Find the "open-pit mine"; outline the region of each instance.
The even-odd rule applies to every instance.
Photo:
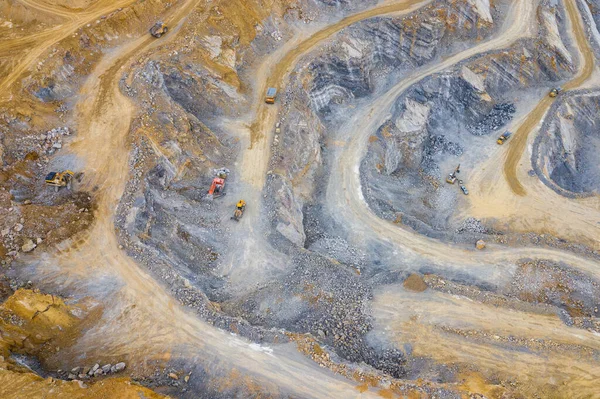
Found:
[[[456,399],[600,398],[600,0],[0,0],[0,399],[9,398],[429,398]]]

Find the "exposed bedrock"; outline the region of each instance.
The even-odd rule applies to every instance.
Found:
[[[310,98],[314,109],[321,115],[329,114],[335,105],[344,103],[353,98],[360,98],[371,94],[377,82],[385,81],[387,74],[395,70],[413,68],[429,62],[439,55],[442,48],[444,53],[460,48],[470,39],[480,39],[490,34],[494,24],[494,10],[485,2],[459,1],[461,2],[439,1],[419,13],[408,17],[378,17],[358,23],[344,30],[337,38],[336,42],[327,46],[326,53],[318,57],[309,64],[308,71],[312,76],[310,86]]]
[[[173,78],[162,72],[162,64],[149,62],[129,79],[125,78],[122,83],[126,92],[137,99],[143,106],[143,110],[134,121],[132,131],[142,134],[136,144],[131,165],[133,178],[129,183],[121,205],[124,214],[117,219],[117,223],[125,232],[138,249],[150,252],[172,268],[162,276],[174,274],[186,280],[211,297],[223,286],[223,280],[213,272],[222,253],[226,252],[227,244],[226,233],[220,226],[222,217],[219,204],[207,199],[207,191],[215,174],[214,170],[226,165],[226,160],[236,155],[236,147],[229,136],[213,132],[195,117],[193,111],[185,107],[189,103],[173,100],[174,92],[167,86],[173,83]],[[235,181],[235,176],[230,176],[228,183]],[[196,101],[190,103],[190,107],[197,105]],[[126,82],[131,80],[130,86],[126,86]]]
[[[287,106],[281,117],[281,139],[276,132],[270,169],[273,173],[270,177],[266,188],[267,198],[274,198],[273,224],[277,231],[294,244],[302,246],[306,237],[303,227],[303,208],[314,201],[315,193],[326,184],[328,173],[323,168],[323,148],[328,145],[327,130],[332,128],[344,112],[353,112],[348,107],[352,100],[368,96],[387,83],[391,76],[397,76],[404,71],[429,62],[455,49],[463,48],[475,39],[481,39],[491,34],[498,18],[495,11],[485,2],[455,1],[439,1],[414,14],[402,17],[379,17],[357,23],[339,33],[334,40],[316,51],[316,55],[304,61],[298,74],[292,79],[286,98]]]
[[[546,184],[561,194],[587,195],[600,192],[600,134],[598,130],[600,102],[600,97],[596,92],[568,97],[559,106],[554,108],[548,123],[544,124],[544,129],[536,139],[532,161],[539,176]]]
[[[485,159],[494,147],[496,137],[513,117],[519,104],[515,99],[526,99],[526,91],[537,85],[547,86],[553,81],[566,78],[574,71],[570,55],[564,52],[564,45],[557,42],[557,36],[542,29],[540,40],[523,40],[507,50],[478,57],[445,73],[432,76],[413,86],[399,97],[393,109],[392,115],[371,138],[368,152],[360,168],[364,194],[372,209],[384,218],[400,221],[429,236],[443,237],[448,229],[481,234],[487,231],[475,221],[452,220],[452,215],[463,195],[456,185],[445,184],[445,176],[454,170],[458,164],[475,165]],[[554,26],[554,23],[543,22],[552,15],[547,10],[538,13],[542,26]]]

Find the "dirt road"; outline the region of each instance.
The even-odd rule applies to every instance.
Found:
[[[10,86],[41,57],[44,52],[58,42],[71,35],[81,27],[114,10],[131,4],[136,0],[102,1],[83,12],[62,11],[58,8],[36,3],[31,0],[26,0],[26,4],[43,11],[67,17],[70,19],[69,23],[59,25],[33,35],[12,40],[0,41],[0,56],[4,54],[11,56],[11,70],[0,81],[0,102],[10,98]]]
[[[528,139],[530,132],[538,130],[538,126],[552,104],[556,100],[546,95],[529,114],[522,124],[518,128],[508,146],[508,150],[504,167],[504,173],[511,189],[516,195],[525,196],[527,192],[517,176],[517,168],[522,158]],[[576,88],[590,78],[595,67],[594,55],[583,26],[583,22],[577,8],[576,0],[564,0],[563,3],[567,9],[573,33],[578,47],[580,51],[581,67],[576,77],[564,85],[563,89],[568,90]]]
[[[139,356],[139,361],[156,358],[185,347],[187,357],[218,365],[218,370],[230,370],[234,368],[278,387],[284,392],[290,392],[303,397],[353,397],[358,395],[355,383],[329,373],[298,353],[292,345],[279,345],[272,348],[263,348],[208,325],[183,309],[161,286],[119,248],[114,229],[114,213],[124,189],[129,173],[127,137],[134,107],[119,91],[118,82],[121,75],[130,67],[130,63],[155,46],[162,45],[165,41],[158,42],[148,36],[143,36],[104,57],[87,81],[80,94],[85,100],[79,104],[77,117],[79,133],[76,140],[64,151],[72,153],[85,163],[85,178],[82,188],[96,188],[98,204],[95,223],[91,230],[60,245],[58,255],[43,255],[35,268],[38,281],[50,280],[59,282],[75,294],[85,295],[92,293],[105,297],[103,318],[98,327],[87,332],[72,353],[80,351],[133,358]],[[252,148],[261,150],[256,165],[248,169],[256,171],[256,175],[245,176],[250,183],[255,176],[262,175],[256,184],[261,187],[267,162],[270,134],[265,132]],[[199,0],[189,0],[178,7],[177,12],[164,20],[168,25],[175,26],[196,6]],[[303,47],[305,52],[321,40],[350,23],[348,21],[319,35]],[[297,52],[278,65],[281,79],[301,54]],[[380,9],[386,13],[412,9],[408,2]],[[264,118],[259,121],[264,130],[273,119]],[[374,392],[366,391],[360,397],[376,397]],[[372,11],[361,15],[365,18],[378,14]],[[107,287],[115,288],[107,298]],[[275,107],[266,111],[275,116]],[[176,27],[169,36],[176,34]]]
[[[247,138],[238,170],[241,177],[241,186],[231,192],[235,195],[235,202],[239,198],[245,199],[248,204],[243,220],[236,228],[236,237],[242,239],[240,244],[235,247],[221,265],[219,272],[228,278],[231,284],[238,284],[241,289],[245,285],[263,280],[266,275],[274,273],[281,268],[281,263],[274,262],[273,251],[257,231],[261,218],[262,189],[265,183],[276,120],[279,110],[278,104],[272,105],[265,104],[264,97],[267,87],[276,87],[280,89],[279,96],[283,97],[287,77],[300,58],[341,30],[359,21],[377,16],[407,14],[430,3],[432,0],[405,0],[375,7],[347,17],[307,36],[305,32],[299,32],[297,36],[265,59],[257,69],[252,81],[256,82],[254,104],[256,104],[245,126],[238,121],[233,121],[226,124],[227,129]],[[242,240],[245,237],[256,237],[255,240]]]
[[[535,139],[529,132],[538,130],[545,115],[555,99],[545,95],[521,121],[516,121],[508,129],[516,132],[516,140],[505,148],[499,147],[487,161],[477,167],[468,177],[470,185],[475,188],[469,198],[469,205],[455,215],[456,218],[473,217],[483,219],[496,219],[509,224],[513,230],[521,232],[536,232],[540,234],[549,234],[585,244],[596,250],[600,250],[600,197],[595,196],[573,200],[558,194],[546,186],[536,177],[530,177],[527,172],[531,169],[529,155],[525,155],[525,149]],[[577,76],[563,87],[567,90],[574,89],[585,82],[596,68],[591,49],[581,26],[582,22],[574,2],[565,1],[567,8],[579,50],[582,64]],[[499,173],[498,166],[503,163],[504,173]]]
[[[139,356],[139,360],[158,358],[185,348],[187,356],[222,370],[238,369],[266,384],[276,384],[282,391],[303,397],[336,397],[345,398],[358,396],[355,383],[333,375],[297,353],[291,345],[277,345],[270,348],[258,346],[209,325],[188,312],[159,284],[119,248],[114,229],[114,215],[129,174],[127,137],[135,108],[118,90],[118,81],[123,72],[130,68],[132,61],[161,43],[144,35],[105,57],[96,68],[81,91],[82,102],[78,108],[79,136],[66,150],[85,162],[85,188],[97,187],[98,210],[95,224],[91,230],[59,246],[59,254],[42,256],[36,269],[38,282],[48,278],[58,282],[75,294],[86,295],[91,293],[105,298],[103,319],[98,328],[87,331],[72,353],[94,353],[119,356]],[[396,96],[411,84],[428,75],[444,69],[472,55],[507,45],[525,34],[534,20],[535,2],[520,0],[512,11],[514,22],[498,37],[448,59],[438,65],[417,71],[354,119],[353,123],[364,121],[360,129],[347,130],[358,132],[340,155],[340,167],[335,169],[328,192],[328,202],[348,226],[367,237],[388,241],[403,252],[406,246],[416,258],[424,255],[439,264],[446,263],[448,268],[471,269],[490,279],[505,272],[501,269],[519,257],[536,256],[576,263],[582,269],[600,273],[596,262],[556,251],[537,249],[490,251],[485,257],[419,236],[382,221],[369,211],[361,195],[358,164],[364,152],[367,137],[387,113]],[[269,146],[278,108],[265,106],[260,100],[268,85],[281,86],[289,71],[301,56],[342,28],[365,18],[397,12],[408,12],[429,2],[407,1],[373,9],[348,18],[317,33],[295,48],[285,47],[289,52],[277,53],[278,62],[273,70],[263,65],[258,81],[256,117],[249,134],[249,148],[244,153],[240,169],[243,183],[253,188],[257,209],[269,159]],[[20,60],[18,68],[0,83],[0,88],[6,89],[32,65],[48,46],[71,34],[80,26],[102,14],[99,9],[93,16],[78,18],[36,46]],[[164,19],[167,24],[176,27],[200,1],[188,0],[177,6],[176,12]],[[376,392],[366,391],[361,397],[376,397]]]
[[[88,331],[78,344],[78,350],[116,356],[140,357],[139,361],[160,357],[165,351],[170,352],[181,346],[187,347],[187,356],[197,356],[228,369],[236,369],[268,381],[273,381],[284,390],[288,390],[304,397],[326,397],[332,393],[344,398],[355,394],[354,384],[332,374],[328,375],[307,359],[295,353],[294,346],[285,345],[274,348],[262,348],[209,325],[184,310],[164,289],[119,248],[114,229],[114,212],[128,177],[128,156],[127,137],[134,107],[119,91],[118,81],[131,59],[150,49],[157,41],[144,35],[103,60],[82,90],[81,96],[88,98],[79,108],[80,134],[69,150],[86,162],[84,187],[98,187],[98,208],[95,225],[92,230],[61,245],[59,255],[42,258],[37,267],[40,279],[50,278],[54,281],[65,281],[64,285],[73,284],[70,292],[84,294],[91,292],[106,294],[106,287],[99,287],[94,281],[110,282],[108,286],[119,287],[103,305],[106,310],[99,328]],[[165,22],[174,26],[193,9],[199,0],[189,0]],[[53,268],[53,264],[60,264],[60,269]]]
[[[522,0],[517,2],[507,20],[512,22],[510,26],[490,40],[446,59],[441,63],[415,71],[398,84],[352,117],[339,131],[354,133],[333,163],[337,167],[332,168],[326,197],[327,205],[331,214],[353,234],[360,243],[370,239],[391,244],[394,250],[406,257],[406,264],[414,263],[419,265],[422,256],[442,269],[470,274],[490,282],[507,276],[516,260],[525,257],[536,257],[565,262],[595,275],[600,275],[598,262],[561,251],[538,248],[521,248],[513,249],[494,247],[484,253],[447,244],[425,237],[381,219],[370,210],[363,197],[360,180],[359,165],[364,156],[369,136],[374,133],[387,117],[396,98],[409,87],[429,75],[442,71],[459,62],[479,53],[505,47],[527,34],[529,28],[535,21],[536,3]]]
[[[525,396],[584,398],[591,398],[598,393],[596,381],[600,378],[600,368],[594,354],[600,350],[597,334],[565,325],[556,314],[509,309],[474,301],[468,298],[434,291],[418,293],[409,292],[398,286],[393,286],[380,291],[375,296],[373,310],[376,321],[376,329],[400,346],[410,344],[414,355],[432,358],[444,364],[476,365],[487,377],[514,378],[517,369],[519,382],[529,386],[520,388]],[[402,303],[402,308],[396,305]]]
[[[255,117],[249,128],[250,138],[250,145],[243,155],[241,171],[243,180],[260,189],[264,186],[269,158],[269,147],[274,129],[275,120],[279,107],[266,105],[263,100],[267,87],[276,87],[280,89],[280,97],[283,93],[285,79],[302,55],[306,54],[317,45],[346,27],[359,21],[377,16],[396,14],[400,13],[405,14],[429,4],[432,0],[405,0],[377,7],[352,15],[317,32],[301,42],[285,46],[283,52],[276,52],[265,61],[259,68],[254,80],[261,83],[256,85],[256,96],[254,101],[257,106],[254,112]]]
[[[574,352],[587,353],[598,350],[596,335],[566,326],[554,315],[545,315],[499,308],[478,303],[466,298],[433,292],[419,293],[406,292],[402,287],[393,287],[376,294],[373,306],[377,332],[401,347],[408,342],[415,356],[431,357],[444,364],[480,365],[481,369],[495,372],[499,375],[514,375],[515,368],[519,370],[519,380],[529,382],[540,382],[540,376],[550,376],[561,384],[561,394],[565,397],[591,397],[596,394],[595,385],[599,371],[595,358],[584,355],[572,358]],[[443,63],[416,71],[375,101],[367,105],[344,126],[339,131],[353,132],[350,138],[340,135],[336,139],[349,141],[331,164],[338,166],[332,169],[326,198],[328,209],[338,222],[345,225],[357,242],[379,242],[390,253],[389,259],[402,259],[398,266],[404,270],[426,263],[449,275],[471,276],[494,285],[501,285],[510,281],[515,269],[515,262],[521,258],[543,258],[563,262],[592,276],[600,277],[600,263],[562,251],[534,248],[511,249],[494,246],[484,253],[467,250],[453,245],[447,245],[401,228],[378,217],[368,208],[363,197],[359,175],[359,165],[365,154],[368,138],[388,117],[392,105],[398,96],[410,86],[427,76],[445,69],[473,55],[505,47],[515,40],[527,36],[527,26],[534,24],[536,4],[522,1],[507,19],[514,24],[494,39],[447,59]],[[587,215],[596,202],[576,203],[563,198],[560,203],[569,203],[568,212],[545,202],[538,202],[534,208],[536,212],[550,211],[543,208],[543,204],[561,212],[560,226],[566,229],[574,227],[573,235],[585,231],[591,238],[598,229],[593,223],[587,224],[583,220],[574,226],[569,223],[570,211]],[[542,351],[524,352],[517,347],[500,344],[509,337],[527,340],[545,339],[557,346],[551,356]],[[586,72],[593,63],[587,60],[583,71],[566,88],[572,88],[584,81]],[[527,118],[535,126],[546,111],[539,113],[539,107]],[[567,9],[573,21],[577,21],[577,12],[570,0]],[[496,187],[493,180],[480,179],[481,186]],[[538,180],[531,186],[544,197]],[[515,206],[515,217],[528,208]],[[587,46],[582,43],[580,47],[585,53]],[[531,394],[541,393],[532,388]],[[543,391],[549,395],[557,392]]]

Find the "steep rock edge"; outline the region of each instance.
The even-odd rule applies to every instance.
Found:
[[[600,163],[600,135],[596,127],[599,122],[598,110],[600,106],[600,96],[596,93],[592,92],[585,94],[574,94],[565,98],[551,110],[548,122],[544,124],[542,131],[535,140],[532,158],[532,163],[540,179],[548,186],[560,194],[571,197],[586,196],[600,193],[600,172],[597,167]]]
[[[486,229],[475,222],[453,220],[452,216],[462,193],[444,182],[446,175],[462,162],[474,166],[487,156],[486,147],[494,148],[494,139],[503,132],[502,128],[511,120],[519,105],[514,99],[527,96],[525,89],[566,79],[575,70],[571,56],[565,56],[565,45],[557,41],[557,31],[549,35],[550,27],[557,29],[563,16],[557,9],[541,6],[538,15],[542,28],[536,40],[522,40],[508,49],[477,57],[456,67],[451,71],[430,77],[410,88],[400,96],[395,105],[392,118],[382,125],[369,145],[368,153],[361,166],[363,192],[371,208],[379,215],[389,220],[401,219],[403,223],[424,234],[439,238],[449,237],[456,230],[473,239],[472,234],[486,233]],[[494,137],[485,137],[493,133]],[[545,22],[549,18],[554,21]]]
[[[390,84],[402,73],[431,62],[451,50],[467,46],[470,41],[483,39],[493,33],[494,21],[500,17],[491,9],[492,22],[481,18],[481,10],[469,2],[438,1],[424,9],[405,17],[380,17],[358,23],[341,32],[331,41],[302,63],[298,76],[290,82],[291,88],[287,91],[293,94],[281,116],[281,141],[276,133],[270,168],[274,173],[269,177],[266,191],[268,196],[276,199],[271,209],[275,209],[272,219],[273,228],[295,245],[304,246],[306,237],[304,229],[302,209],[310,202],[316,191],[315,180],[326,178],[322,160],[323,147],[326,142],[326,131],[337,124],[344,110],[356,100],[372,94],[376,88]]]

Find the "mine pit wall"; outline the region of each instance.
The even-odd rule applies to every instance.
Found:
[[[367,1],[355,6],[340,2],[314,2],[307,0],[288,5],[287,0],[279,0],[267,9],[258,1],[243,1],[243,7],[232,1],[213,2],[209,10],[200,6],[191,13],[175,39],[185,43],[178,46],[167,45],[160,64],[167,87],[176,101],[206,124],[220,115],[239,115],[242,110],[247,109],[249,85],[238,77],[238,72],[260,61],[262,56],[280,46],[290,37],[295,19],[301,17],[303,23],[316,20],[333,8],[339,12],[339,17],[373,4]],[[78,92],[85,80],[103,57],[134,37],[148,35],[148,30],[156,21],[156,15],[166,14],[184,1],[167,3],[156,0],[148,0],[114,10],[83,26],[45,51],[41,57],[42,61],[34,66],[11,86],[13,102],[0,105],[0,161],[13,162],[24,157],[28,152],[36,150],[37,140],[26,140],[32,133],[36,136],[58,126],[66,126],[76,133],[77,129],[73,122],[74,110]],[[148,59],[140,58],[137,62],[146,63]],[[18,110],[11,106],[19,103]],[[163,40],[170,40],[168,35]]]
[[[230,296],[222,290],[225,281],[213,273],[226,250],[230,234],[221,228],[223,212],[218,199],[212,202],[205,198],[216,169],[225,166],[234,171],[227,179],[225,193],[240,183],[231,162],[238,157],[239,143],[218,121],[224,117],[235,117],[249,107],[252,94],[242,71],[259,63],[264,55],[283,43],[282,34],[292,32],[294,23],[310,21],[332,6],[302,2],[289,9],[285,2],[274,3],[273,10],[264,10],[251,2],[243,4],[246,15],[226,4],[211,9],[207,18],[199,14],[191,15],[178,33],[176,46],[169,45],[161,52],[137,63],[135,72],[121,81],[122,91],[143,107],[132,127],[132,137],[147,136],[136,142],[142,162],[135,162],[127,198],[122,201],[122,213],[117,223],[127,235],[127,240],[159,257],[171,275],[206,294],[211,300],[224,301]],[[196,29],[204,23],[220,31],[220,35],[199,35]],[[341,14],[349,12],[352,8],[343,4],[335,9]]]
[[[461,226],[451,220],[454,209],[462,194],[456,187],[445,184],[445,177],[466,155],[470,163],[480,161],[486,154],[472,155],[471,146],[495,146],[495,136],[485,141],[483,135],[500,135],[503,127],[512,119],[515,109],[514,99],[525,94],[524,89],[539,85],[548,87],[553,82],[565,79],[574,72],[573,62],[565,44],[538,40],[522,40],[509,49],[477,57],[459,65],[449,72],[431,76],[407,90],[397,101],[391,118],[382,125],[373,139],[361,168],[363,191],[371,209],[388,220],[398,220],[422,233],[436,238],[457,239],[448,229],[463,233],[462,239],[472,239],[471,234],[493,233],[476,221],[466,219]],[[551,13],[543,9],[538,12],[539,18],[548,18]],[[542,28],[541,40],[549,34]],[[540,26],[550,25],[541,19]]]
[[[262,99],[262,93],[256,93],[254,71],[268,55],[276,50],[292,37],[299,24],[320,23],[329,18],[336,19],[374,4],[373,1],[362,2],[358,6],[345,3],[302,0],[294,3],[283,0],[275,1],[267,7],[259,1],[252,0],[239,3],[224,1],[211,7],[207,17],[199,14],[189,19],[178,34],[182,44],[159,60],[170,96],[185,109],[213,129],[217,129],[222,116],[233,118],[241,115],[252,106],[255,98]],[[200,33],[197,26],[203,26]]]
[[[137,172],[144,174],[160,163],[161,178],[179,180],[171,187],[191,198],[199,199],[213,177],[213,168],[226,165],[236,157],[237,146],[225,132],[208,128],[219,117],[237,115],[248,106],[250,97],[237,72],[261,61],[261,56],[283,44],[289,38],[295,23],[305,23],[316,20],[334,7],[339,17],[372,4],[368,2],[357,5],[304,1],[292,4],[285,0],[281,0],[266,8],[259,2],[245,1],[242,8],[230,1],[212,4],[209,9],[199,6],[189,15],[177,34],[172,29],[164,39],[166,45],[157,49],[158,58],[141,54],[133,63],[140,74],[138,86],[129,78],[121,80],[121,91],[139,103],[147,115],[139,121],[132,135],[151,129],[152,140],[144,142],[150,148],[162,147],[159,161]],[[81,27],[73,34],[59,41],[42,55],[42,60],[12,85],[14,101],[0,105],[0,161],[11,170],[0,171],[0,180],[18,201],[31,200],[35,203],[39,193],[46,205],[60,205],[68,199],[64,192],[51,196],[35,176],[44,176],[57,157],[40,152],[40,135],[57,127],[77,134],[74,106],[81,86],[103,57],[138,35],[149,36],[147,29],[156,22],[155,18],[181,4],[149,0],[114,10]],[[86,194],[83,199],[75,198],[75,222],[83,221],[82,228],[90,225],[93,206]],[[4,256],[23,244],[20,235],[11,234],[0,252]],[[161,108],[169,109],[170,101],[181,107],[188,115],[179,114],[173,115]],[[2,229],[13,227],[19,220],[11,218]],[[53,238],[69,238],[70,231],[62,231]],[[156,99],[160,92],[169,93],[169,98]],[[77,169],[70,159],[67,164],[61,167]],[[38,233],[31,238],[45,238],[46,233]],[[27,219],[23,231],[30,234]],[[59,147],[53,154],[62,155]],[[141,181],[142,175],[131,178]],[[204,220],[210,224],[211,218],[207,216]],[[187,231],[179,233],[187,238]],[[194,182],[187,187],[185,181]],[[63,223],[62,217],[55,222]]]
[[[578,0],[577,3],[580,13],[584,22],[584,26],[587,34],[590,39],[590,43],[595,55],[596,59],[600,59],[600,2],[597,0]]]
[[[23,88],[43,102],[65,101],[69,103],[69,98],[75,96],[82,83],[104,53],[108,52],[126,42],[131,40],[131,36],[145,35],[150,27],[155,23],[154,16],[165,12],[173,7],[173,3],[165,3],[158,0],[150,0],[137,3],[132,6],[116,10],[78,29],[74,34],[67,37],[52,48],[48,49],[42,63],[36,67],[33,73],[24,80],[22,84]]]
[[[552,107],[542,128],[534,143],[532,158],[532,163],[539,178],[549,187],[559,194],[572,198],[591,196],[600,193],[600,172],[597,167],[600,163],[600,134],[597,127],[600,122],[600,95],[592,91],[586,92],[576,92],[562,98],[560,102]]]
[[[438,1],[409,16],[405,17],[377,17],[360,22],[346,29],[338,35],[335,43],[330,43],[326,49],[327,53],[312,61],[308,71],[313,78],[309,88],[312,105],[319,115],[327,121],[338,105],[342,107],[352,99],[365,97],[373,93],[376,87],[394,81],[399,72],[413,69],[432,61],[443,54],[449,54],[467,47],[469,42],[475,40],[482,40],[489,36],[501,22],[495,7],[485,10],[478,8],[484,3]],[[503,8],[499,2],[498,8]]]
[[[168,44],[152,55],[142,55],[134,61],[134,72],[123,75],[119,83],[121,91],[139,105],[139,112],[132,121],[128,143],[131,147],[130,176],[115,216],[115,228],[123,250],[167,286],[173,296],[214,326],[234,332],[255,342],[284,342],[288,339],[280,333],[254,326],[242,319],[226,315],[213,300],[224,301],[230,297],[221,290],[224,281],[213,274],[213,268],[227,248],[228,235],[219,226],[220,207],[218,203],[201,202],[214,175],[212,168],[230,164],[238,152],[237,144],[225,130],[208,127],[220,116],[236,116],[249,104],[249,89],[236,73],[260,61],[261,56],[282,45],[289,36],[272,35],[271,25],[292,32],[283,25],[297,23],[297,15],[303,15],[303,22],[315,19],[333,7],[342,15],[357,8],[342,2],[315,3],[307,1],[288,9],[287,1],[281,1],[283,20],[265,22],[261,32],[246,32],[250,36],[238,37],[236,22],[223,21],[223,9],[212,9],[212,28],[232,29],[220,50],[204,34],[194,30],[204,26],[202,8],[190,15],[173,41],[183,41],[197,46]],[[21,136],[41,127],[42,132],[63,120],[72,121],[74,108],[73,97],[105,53],[119,47],[126,35],[147,34],[147,29],[155,22],[154,16],[164,11],[165,2],[146,1],[110,14],[97,25],[82,27],[75,37],[68,37],[49,50],[45,62],[24,79],[24,90],[17,83],[13,86],[24,107],[18,110],[4,109],[0,126],[4,148],[0,153],[0,158],[13,162],[25,156],[38,143],[37,138],[24,146]],[[89,225],[93,207],[86,204],[86,213],[78,213],[80,207],[77,201],[64,214],[74,214],[79,223]],[[47,288],[57,291],[56,281],[47,281]],[[8,210],[11,203],[1,196],[2,206]],[[259,40],[262,48],[254,54],[254,46]],[[210,396],[213,388],[207,385],[202,387]],[[222,3],[230,8],[236,5],[228,0]],[[358,8],[366,7],[373,2],[361,2]],[[228,184],[236,184],[234,175],[228,179]],[[241,55],[232,54],[231,43]],[[24,223],[23,233],[28,233],[28,224]],[[61,240],[67,239],[70,234],[61,234]],[[2,253],[13,247],[0,247]],[[253,6],[262,7],[258,2],[252,2]],[[270,10],[263,10],[265,15],[271,14]],[[68,223],[57,219],[59,225]]]
[[[282,114],[281,139],[277,133],[272,147],[271,172],[265,190],[268,198],[274,198],[272,217],[273,228],[281,236],[272,238],[287,240],[294,245],[303,246],[306,238],[303,223],[303,208],[314,201],[314,197],[325,184],[329,174],[323,167],[323,149],[328,138],[325,133],[340,123],[344,112],[350,112],[347,106],[390,84],[402,73],[437,59],[449,50],[458,49],[468,46],[469,41],[482,40],[491,35],[501,22],[497,10],[505,7],[505,3],[498,2],[488,10],[479,10],[480,3],[437,1],[416,13],[402,17],[378,17],[360,22],[342,31],[331,41],[316,51],[317,55],[301,61],[298,74],[291,81],[285,101],[286,109]]]
[[[218,200],[210,201],[206,200],[206,193],[214,175],[213,170],[225,165],[236,156],[237,147],[229,136],[220,132],[214,132],[201,122],[190,109],[199,103],[193,100],[182,103],[174,100],[167,77],[159,61],[148,61],[122,80],[121,87],[142,107],[130,126],[134,149],[130,162],[131,176],[120,204],[116,223],[121,239],[132,252],[132,256],[144,258],[147,267],[168,284],[190,289],[198,289],[203,303],[209,303],[205,295],[215,299],[212,293],[223,285],[223,281],[212,274],[221,253],[226,252],[226,235],[221,226]],[[235,184],[234,176],[226,184]]]
[[[239,150],[237,140],[216,121],[220,117],[236,117],[248,105],[249,95],[243,83],[236,83],[242,75],[226,75],[227,71],[216,65],[230,49],[224,44],[221,53],[214,48],[215,58],[208,60],[205,56],[207,38],[198,36],[193,30],[200,22],[200,16],[194,14],[182,27],[176,40],[183,40],[182,46],[166,46],[165,51],[139,60],[131,74],[124,75],[120,82],[121,91],[141,107],[129,130],[133,149],[130,161],[130,178],[118,208],[115,222],[119,241],[127,253],[168,287],[173,296],[211,323],[257,342],[284,342],[288,339],[278,331],[266,329],[251,316],[251,323],[237,316],[240,305],[235,294],[227,290],[226,281],[214,271],[223,254],[227,252],[230,235],[222,225],[223,209],[218,199],[209,201],[205,198],[216,168],[231,165]],[[251,47],[241,45],[248,37],[232,41],[238,44],[234,74],[260,60]],[[287,327],[296,326],[293,331],[306,332],[305,328],[299,324],[304,314],[299,310]],[[262,38],[258,35],[252,43],[259,41],[269,51],[273,50],[274,43],[264,44],[270,37]],[[234,187],[239,181],[232,166],[233,173],[228,177],[226,186]],[[342,274],[356,280],[353,270],[340,270]],[[301,291],[303,286],[299,281],[294,289]],[[310,331],[317,334],[316,320]],[[347,12],[350,8],[341,5],[340,11]],[[310,130],[319,129],[318,125],[310,125]],[[236,29],[226,23],[224,29]],[[308,129],[299,121],[299,128]],[[363,315],[352,310],[357,318]],[[300,264],[291,266],[300,270]],[[327,313],[324,307],[322,318]]]

